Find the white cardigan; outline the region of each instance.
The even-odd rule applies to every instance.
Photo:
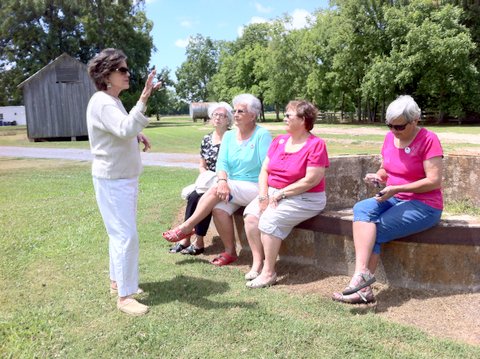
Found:
[[[92,175],[97,178],[114,179],[131,178],[138,177],[142,170],[142,166],[137,136],[148,123],[148,118],[143,115],[145,106],[140,102],[128,113],[119,99],[111,96],[102,91],[98,91],[91,98],[87,107],[87,125],[91,152],[94,156],[92,167]]]

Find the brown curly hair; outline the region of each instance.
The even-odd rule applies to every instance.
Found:
[[[94,82],[97,90],[107,90],[107,79],[109,75],[113,72],[120,66],[121,62],[126,61],[127,57],[124,52],[118,49],[108,48],[103,50],[90,60],[88,64],[88,73]]]
[[[307,131],[311,131],[317,118],[318,112],[317,108],[311,103],[307,101],[303,100],[292,100],[286,105],[286,110],[291,109],[295,112],[298,117],[303,117],[305,121],[305,127]]]

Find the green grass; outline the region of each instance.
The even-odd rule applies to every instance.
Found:
[[[203,136],[212,130],[210,126],[200,121],[194,123],[189,117],[166,117],[158,121],[152,119],[151,123],[144,131],[152,143],[152,152],[180,153],[198,153],[201,140]],[[363,134],[361,129],[380,129],[386,131],[385,126],[380,124],[357,125],[353,124],[322,124],[316,124],[315,129],[319,131],[319,136],[326,139],[329,155],[378,154],[382,145],[384,134]],[[0,146],[17,146],[63,148],[78,148],[89,149],[88,141],[66,142],[28,142],[25,126],[13,127],[0,127]],[[480,126],[427,126],[432,130],[439,133],[448,132],[458,134],[480,135]],[[480,150],[480,145],[466,142],[460,143],[442,143],[445,153],[457,153],[463,149],[473,149]],[[283,122],[267,122],[273,137],[285,132]],[[333,134],[328,131],[338,129],[346,130],[346,134]]]
[[[453,201],[445,204],[445,212],[446,212],[452,215],[467,215],[480,217],[480,209],[473,201],[469,199],[458,201]]]
[[[140,318],[127,317],[115,309],[115,301],[108,293],[108,251],[105,231],[95,202],[88,163],[45,160],[3,159],[0,163],[0,204],[2,209],[0,239],[0,356],[6,358],[140,358],[387,358],[479,358],[480,348],[431,337],[414,328],[389,322],[373,314],[354,315],[345,307],[319,295],[296,295],[274,288],[263,290],[247,290],[240,270],[236,267],[217,268],[200,259],[167,254],[168,243],[160,239],[160,233],[171,225],[182,203],[179,197],[180,188],[194,180],[196,171],[153,167],[147,167],[141,178],[138,217],[141,246],[140,257],[141,286],[148,292],[142,300],[151,307],[150,314]]]

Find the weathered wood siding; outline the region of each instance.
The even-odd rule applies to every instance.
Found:
[[[26,110],[27,128],[28,138],[34,139],[87,136],[86,115],[86,107],[91,96],[96,90],[93,83],[87,73],[87,66],[67,55],[62,55],[31,78],[23,85],[24,101]]]

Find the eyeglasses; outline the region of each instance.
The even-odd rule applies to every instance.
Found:
[[[397,125],[387,124],[387,126],[390,130],[393,129],[397,131],[401,131],[406,130],[404,129],[408,126],[409,122],[406,123],[401,125]]]
[[[126,67],[121,67],[114,70],[117,72],[121,72],[119,73],[125,74],[130,73],[128,68]]]
[[[212,116],[212,118],[216,117],[222,119],[226,118],[227,116],[225,114],[219,113],[213,113]]]
[[[234,109],[233,111],[232,109],[232,114],[238,113],[239,114],[243,114],[247,112],[247,111],[239,109]]]

